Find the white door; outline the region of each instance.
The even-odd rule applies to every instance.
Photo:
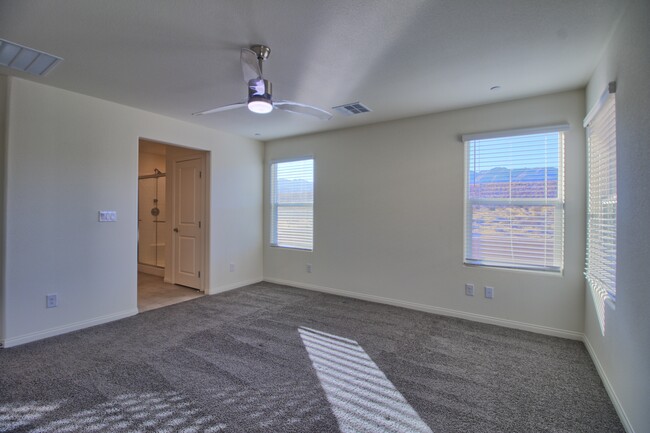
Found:
[[[202,278],[204,278],[201,268],[203,264],[203,226],[202,221],[204,213],[204,195],[203,158],[175,161],[174,168],[174,223],[173,234],[175,243],[173,265],[173,283],[203,290]]]

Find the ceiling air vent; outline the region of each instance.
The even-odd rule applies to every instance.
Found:
[[[0,65],[39,76],[44,76],[58,63],[62,60],[60,57],[55,56],[30,48],[22,46],[6,40],[0,39]]]
[[[332,109],[346,116],[350,116],[358,114],[366,113],[371,111],[373,111],[359,102],[355,102],[351,103],[345,104],[335,107],[332,107]]]

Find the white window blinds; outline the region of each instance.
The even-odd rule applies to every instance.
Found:
[[[595,301],[599,318],[604,332],[604,303],[609,302],[612,307],[616,294],[616,224],[617,202],[616,165],[616,135],[615,94],[606,92],[596,108],[586,120],[588,140],[588,215],[586,276]],[[609,91],[614,90],[613,85]]]
[[[313,197],[314,159],[299,160],[282,162],[275,162],[271,164],[271,246],[311,250],[313,249]]]
[[[466,176],[465,207],[465,259],[465,264],[560,272],[563,265],[564,202],[564,130],[568,130],[568,124],[553,127],[463,136],[466,148],[465,172]]]

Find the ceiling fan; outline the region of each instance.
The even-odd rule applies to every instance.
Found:
[[[302,103],[285,100],[273,99],[271,82],[263,78],[262,73],[262,63],[270,56],[270,48],[263,45],[253,45],[250,49],[242,48],[240,55],[244,81],[248,84],[248,99],[245,101],[227,105],[199,112],[193,113],[193,115],[204,115],[246,107],[252,112],[263,114],[269,113],[274,109],[278,109],[294,113],[309,115],[317,118],[321,120],[328,120],[332,118],[331,114],[325,110]]]

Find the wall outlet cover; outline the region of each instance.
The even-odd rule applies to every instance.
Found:
[[[58,295],[56,294],[47,294],[46,297],[46,308],[53,308],[58,306]]]

